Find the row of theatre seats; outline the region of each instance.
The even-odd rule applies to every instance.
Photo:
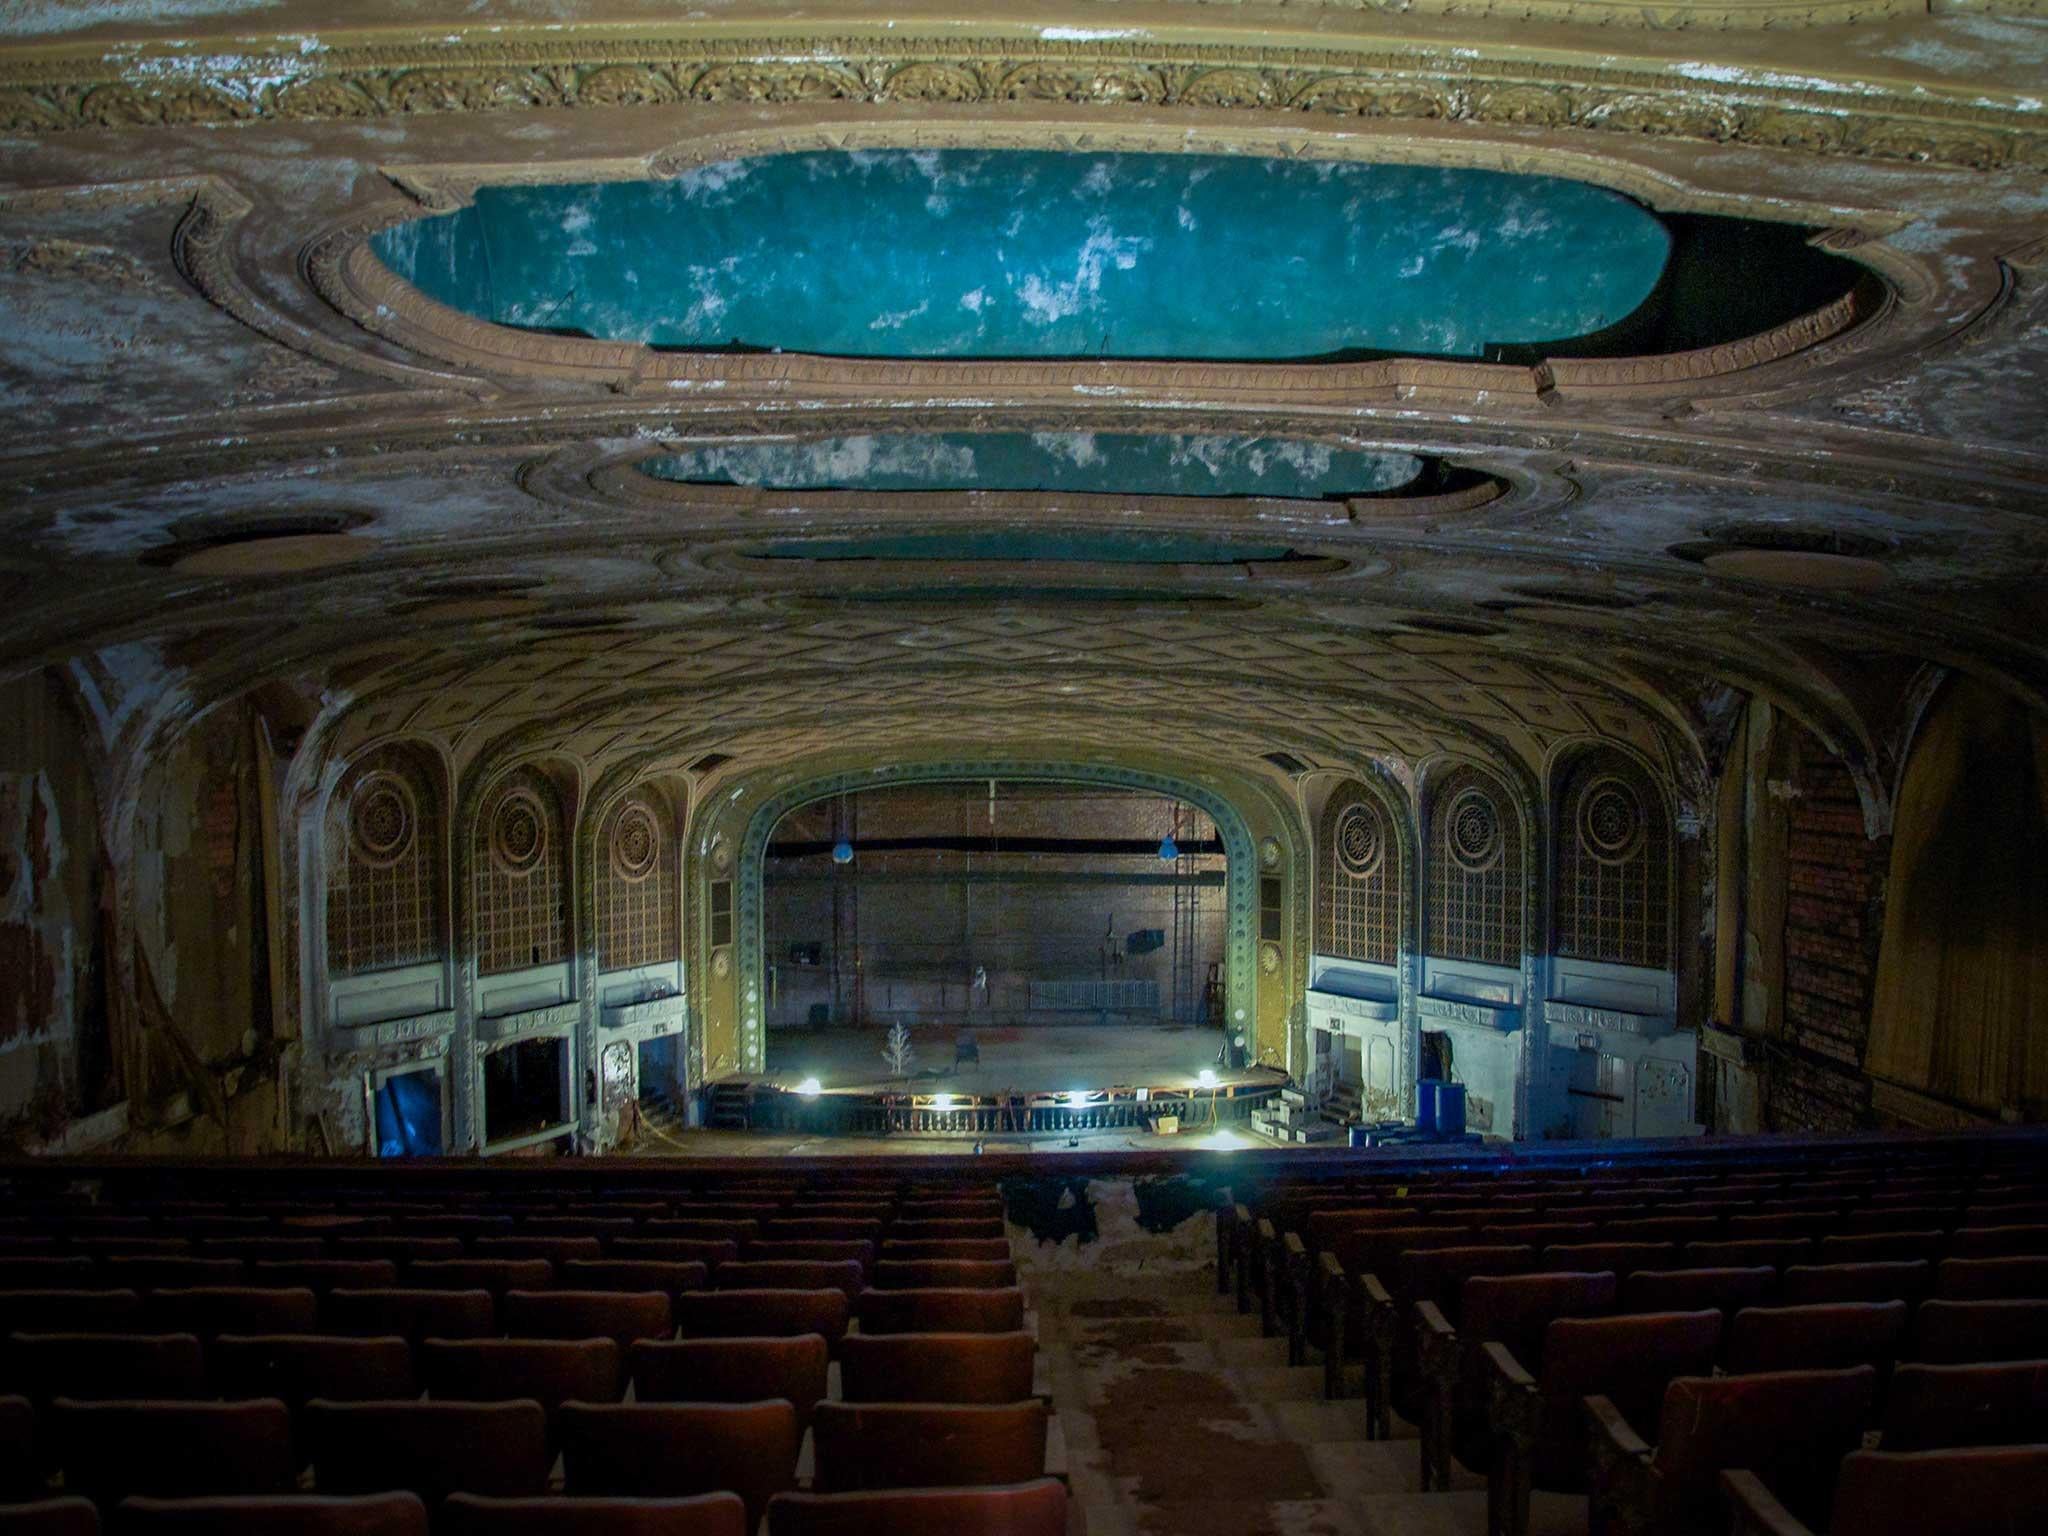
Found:
[[[1068,1507],[1056,1426],[1038,1387],[1035,1331],[1007,1244],[1001,1199],[992,1184],[681,1183],[579,1197],[498,1177],[395,1198],[389,1186],[328,1192],[241,1188],[224,1173],[217,1189],[104,1186],[77,1200],[21,1188],[0,1203],[0,1534],[217,1531],[229,1536],[552,1536],[603,1531],[645,1536],[837,1536],[913,1531],[1064,1536]]]
[[[1395,1413],[1418,1428],[1423,1488],[1447,1489],[1454,1459],[1489,1478],[1489,1532],[1521,1536],[1533,1490],[1588,1494],[1596,1533],[1887,1533],[2048,1531],[2048,1148],[2030,1140],[1966,1157],[1935,1142],[1826,1158],[1787,1150],[1741,1163],[1426,1175],[1273,1183],[1221,1213],[1217,1287],[1289,1340],[1290,1364],[1321,1354],[1327,1396],[1363,1389],[1370,1434],[1387,1437]]]

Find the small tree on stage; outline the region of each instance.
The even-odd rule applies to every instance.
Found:
[[[916,1055],[910,1041],[910,1029],[900,1021],[892,1025],[888,1033],[882,1055],[895,1078],[906,1078]]]

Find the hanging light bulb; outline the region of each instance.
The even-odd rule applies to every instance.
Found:
[[[1179,847],[1170,833],[1161,839],[1158,851],[1158,855],[1161,860],[1170,862],[1176,860],[1179,856]]]
[[[844,865],[852,862],[854,855],[853,846],[849,840],[842,838],[834,846],[832,850],[832,857],[835,863]]]

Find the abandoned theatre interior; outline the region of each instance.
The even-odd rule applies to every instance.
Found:
[[[2038,0],[751,0],[17,0],[0,22],[0,1533],[1378,1536],[2039,1532],[2048,1516],[2048,7]]]

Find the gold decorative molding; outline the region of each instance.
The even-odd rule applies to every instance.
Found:
[[[308,47],[303,37],[251,45],[141,44],[119,50],[22,49],[0,60],[0,132],[19,134],[265,121],[368,120],[436,113],[713,103],[826,102],[1131,104],[1254,111],[1318,121],[1389,118],[1675,136],[1810,153],[1966,166],[2048,168],[2048,127],[2030,102],[1951,87],[1896,86],[1732,67],[1710,75],[1596,54],[1562,60],[1519,49],[1354,39],[1350,47],[1176,41],[1153,30],[976,27],[959,33],[920,36],[843,24],[838,35],[746,35],[704,24],[624,30],[615,27],[459,29]],[[1545,0],[1481,0],[1482,7],[1523,16],[1548,9]],[[1648,26],[1695,10],[1668,3],[1633,8]],[[1811,1],[1782,7],[1786,16],[1857,8]],[[1587,12],[1617,18],[1622,6],[1576,0]],[[1467,0],[1428,0],[1445,14],[1469,12]],[[1764,9],[1722,1],[1726,17]]]
[[[1738,341],[1678,354],[1518,365],[1397,357],[1353,363],[1152,362],[1129,360],[931,360],[661,351],[636,343],[548,335],[495,324],[442,305],[390,271],[369,249],[371,235],[427,210],[460,209],[485,185],[647,179],[729,159],[816,149],[1034,148],[1092,152],[1215,153],[1446,165],[1561,176],[1618,189],[1663,210],[1730,213],[1742,203],[1597,154],[1463,139],[1452,142],[1366,134],[1308,135],[1264,128],[1191,134],[1155,121],[1112,127],[1052,123],[840,124],[708,135],[644,156],[533,164],[410,166],[385,173],[412,201],[388,200],[308,243],[303,268],[321,296],[364,331],[415,353],[502,379],[546,378],[594,385],[631,397],[676,397],[715,389],[726,399],[873,402],[892,392],[935,399],[949,390],[1047,409],[1069,409],[1077,396],[1134,398],[1188,405],[1336,408],[1411,402],[1531,409],[1620,397],[1673,402],[1714,393],[1792,387],[1850,347],[1861,353],[1879,344],[1897,293],[1915,299],[1931,286],[1918,261],[1883,244],[1905,221],[1890,213],[1775,204],[1774,217],[1838,223],[1821,240],[1885,275],[1804,316]]]

